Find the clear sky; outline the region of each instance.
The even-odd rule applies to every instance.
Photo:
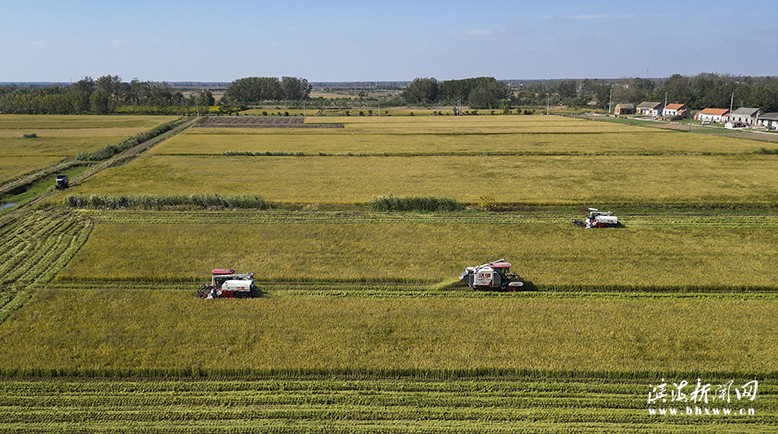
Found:
[[[411,80],[416,77],[434,77],[441,80],[491,75],[499,79],[665,77],[675,73],[690,75],[705,72],[738,75],[778,75],[778,1],[772,0],[620,0],[512,1],[494,0],[444,1],[418,0],[240,1],[220,0],[88,1],[0,0],[0,81],[75,81],[84,76],[119,75],[123,80],[182,81],[228,81],[247,76],[297,76],[313,81],[368,81]]]

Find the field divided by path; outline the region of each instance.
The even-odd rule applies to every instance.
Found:
[[[54,164],[64,159],[74,157],[82,152],[92,152],[109,145],[115,145],[130,137],[176,118],[168,116],[99,116],[77,115],[63,116],[47,115],[0,115],[0,184],[9,181],[19,176]]]
[[[663,204],[710,206],[778,203],[778,194],[774,155],[760,155],[765,143],[550,116],[496,116],[492,117],[358,118],[326,118],[306,119],[306,123],[340,122],[345,128],[313,130],[278,128],[251,129],[193,128],[152,149],[149,154],[125,166],[101,174],[74,192],[84,194],[186,194],[259,195],[272,202],[314,204],[360,204],[382,195],[425,196],[445,197],[472,204],[488,196],[492,202],[508,204],[582,204],[586,203]]]
[[[778,276],[771,265],[778,262],[778,182],[775,156],[757,153],[765,144],[550,116],[430,117],[318,118],[314,121],[344,123],[339,129],[190,129],[124,165],[112,167],[17,218],[1,220],[0,333],[0,431],[291,432],[518,432],[524,431],[765,432],[778,423],[776,377]],[[755,415],[744,418],[663,418],[647,414],[646,394],[664,376],[670,381],[760,381]],[[185,194],[261,195],[277,207],[269,210],[81,210],[61,207],[65,194]],[[464,266],[505,257],[539,290],[514,293],[473,292],[455,281]],[[256,272],[265,293],[260,299],[203,301],[194,294],[215,266]],[[368,211],[365,202],[384,194],[449,197],[469,204],[464,211],[427,213]],[[628,226],[620,230],[588,231],[569,224],[588,206],[612,207]],[[510,212],[475,211],[502,203]]]

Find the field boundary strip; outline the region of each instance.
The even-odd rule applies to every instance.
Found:
[[[405,223],[499,224],[571,224],[572,220],[582,216],[572,212],[568,213],[538,211],[534,212],[483,212],[463,213],[447,212],[425,213],[407,212],[343,211],[318,210],[312,211],[269,210],[257,211],[218,211],[200,210],[196,211],[134,210],[103,210],[79,209],[75,213],[82,214],[98,223],[120,224],[125,223],[170,224],[199,224],[203,223],[216,224],[320,224]],[[619,212],[620,219],[625,222],[626,228],[615,230],[628,230],[632,228],[671,227],[725,227],[729,228],[746,227],[773,228],[778,226],[778,215],[760,214],[753,215],[733,213],[728,215],[696,213],[629,214]]]
[[[297,116],[218,116],[207,115],[203,121],[198,123],[195,127],[200,128],[344,128],[344,124],[334,123],[305,123],[305,117]]]

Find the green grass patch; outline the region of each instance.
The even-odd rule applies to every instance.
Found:
[[[179,195],[163,196],[155,195],[123,196],[93,195],[89,196],[77,195],[66,196],[64,200],[65,206],[76,208],[111,209],[141,209],[154,210],[175,208],[182,209],[264,209],[270,207],[260,196],[223,196],[215,195]]]
[[[387,196],[379,196],[368,203],[368,206],[375,211],[392,212],[396,212],[421,211],[425,212],[446,211],[455,211],[463,209],[463,205],[454,200],[449,198],[429,197],[409,197]]]
[[[17,193],[12,192],[8,194],[0,195],[0,204],[12,203],[18,206],[28,202],[46,192],[51,191],[54,185],[54,177],[57,175],[53,175],[42,179],[30,185],[21,187],[19,190],[24,190]],[[75,166],[57,173],[66,174],[71,179],[83,172],[87,169],[87,166]]]

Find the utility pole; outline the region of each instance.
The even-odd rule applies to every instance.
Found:
[[[613,112],[611,110],[612,108],[612,97],[613,91],[613,87],[612,83],[610,87],[609,98],[609,106],[608,113],[609,115]]]

